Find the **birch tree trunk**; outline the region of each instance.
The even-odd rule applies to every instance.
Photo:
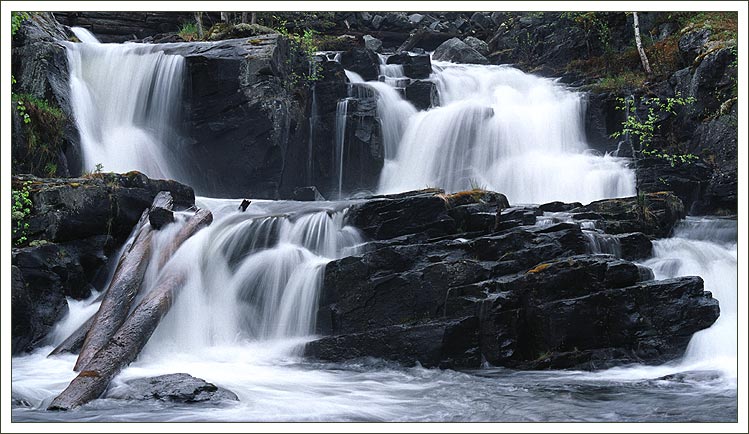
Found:
[[[633,12],[633,17],[634,29],[636,45],[638,52],[640,56],[643,67],[649,78],[653,75],[650,65],[643,47],[642,46],[639,25],[639,21],[637,12]]]

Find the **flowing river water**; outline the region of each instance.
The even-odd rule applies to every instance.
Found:
[[[197,204],[214,212],[214,223],[186,242],[164,268],[181,267],[188,272],[187,284],[137,360],[116,377],[105,397],[68,413],[45,411],[51,400],[74,378],[75,355],[46,356],[51,350],[97,310],[96,294],[86,301],[69,300],[70,312],[48,336],[47,345],[12,359],[13,421],[316,421],[599,421],[603,422],[654,421],[735,421],[737,417],[737,220],[692,216],[678,224],[672,238],[655,240],[653,257],[642,263],[654,270],[656,279],[699,274],[720,304],[721,316],[711,328],[695,334],[683,358],[660,366],[630,365],[602,371],[518,371],[490,366],[464,371],[404,367],[377,359],[360,359],[344,363],[319,363],[300,356],[304,343],[314,338],[314,316],[325,265],[331,260],[359,253],[366,238],[344,220],[350,201],[323,202],[253,201],[247,212],[238,212],[239,199],[197,198]],[[431,78],[437,85],[441,106],[418,112],[396,92],[402,70],[384,67],[383,82],[364,83],[379,95],[378,111],[383,125],[386,164],[380,180],[380,192],[397,192],[433,185],[455,192],[477,184],[506,194],[512,203],[540,203],[553,200],[589,202],[596,199],[634,195],[634,175],[622,159],[591,153],[584,139],[582,96],[555,83],[505,66],[457,65],[437,62]],[[181,58],[136,45],[99,44],[80,31],[83,44],[69,44],[73,105],[81,136],[86,168],[100,161],[106,170],[140,170],[152,176],[172,176],[167,148],[175,134],[154,125],[175,125],[169,102],[181,98],[174,84],[183,68]],[[233,391],[240,401],[206,406],[117,399],[130,379],[184,372]],[[107,80],[112,68],[135,70],[128,86],[144,92],[126,92]],[[179,227],[181,220],[170,229],[159,232],[153,242],[157,251]],[[158,276],[148,273],[143,285],[146,294]],[[133,151],[124,147],[134,137],[140,145]],[[353,73],[347,74],[352,82],[362,80]]]

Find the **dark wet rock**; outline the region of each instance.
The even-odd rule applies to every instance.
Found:
[[[486,57],[489,53],[489,48],[487,44],[483,41],[473,36],[469,36],[465,38],[462,41],[482,55]]]
[[[230,401],[236,401],[240,400],[233,392],[184,373],[178,373],[131,380],[110,390],[105,397],[112,399],[135,400],[155,400],[189,404],[200,403],[218,403]]]
[[[710,29],[704,28],[699,28],[688,32],[681,36],[678,43],[679,51],[683,58],[686,64],[691,64],[698,55],[702,52],[703,48],[708,41],[711,33]]]
[[[81,299],[89,297],[93,289],[102,287],[106,281],[109,260],[126,239],[135,224],[160,191],[170,191],[176,208],[183,209],[194,206],[194,193],[190,187],[169,180],[152,180],[137,171],[124,174],[104,173],[85,178],[44,179],[27,176],[13,177],[12,182],[15,189],[21,188],[21,182],[27,182],[32,204],[30,214],[25,219],[29,226],[24,235],[29,239],[20,247],[15,243],[11,255],[13,267],[12,308],[14,317],[13,352],[29,351],[41,343],[53,325],[67,313],[66,297]],[[14,234],[15,241],[19,239],[20,234]]]
[[[149,215],[149,222],[154,229],[158,230],[166,225],[175,221],[173,211],[165,208],[159,207],[155,207],[150,210]]]
[[[431,236],[439,236],[456,232],[456,221],[448,215],[445,200],[435,195],[420,195],[396,199],[377,199],[352,206],[348,215],[348,221],[353,225],[363,230],[366,235],[374,239],[385,239],[407,234],[425,233]]]
[[[51,13],[33,13],[31,19],[25,20],[12,39],[12,73],[16,82],[13,86],[13,92],[22,95],[27,94],[44,101],[51,107],[60,109],[63,114],[59,125],[51,127],[59,131],[48,131],[35,125],[27,125],[22,122],[16,110],[12,110],[12,170],[14,174],[31,173],[40,176],[48,176],[46,167],[47,163],[56,165],[55,173],[60,176],[78,175],[81,170],[81,159],[79,145],[80,138],[73,118],[69,115],[72,111],[69,78],[69,68],[66,51],[63,44],[68,38],[69,32],[56,21]],[[49,155],[29,146],[28,134],[36,134],[38,140],[44,140]]]
[[[370,35],[364,35],[363,38],[365,46],[365,48],[376,52],[381,52],[382,46],[382,41]]]
[[[571,210],[582,206],[582,204],[578,202],[570,203],[566,203],[559,201],[550,202],[545,204],[539,205],[538,209],[544,212],[563,212]]]
[[[372,25],[375,29],[379,29],[381,26],[385,18],[383,16],[379,15],[375,15],[373,19],[372,20]]]
[[[474,25],[481,29],[486,30],[491,29],[494,25],[491,19],[489,14],[481,12],[476,12],[471,15],[470,22]]]
[[[315,186],[310,186],[306,187],[301,187],[294,189],[293,200],[302,201],[324,201],[325,199],[320,193]]]
[[[84,178],[38,178],[26,176],[13,177],[14,188],[20,188],[22,182],[30,182],[29,187],[30,195],[33,205],[28,221],[27,237],[29,241],[42,240],[53,242],[62,242],[81,239],[104,234],[110,234],[118,244],[124,241],[145,208],[149,208],[158,191],[169,191],[174,199],[174,203],[177,209],[184,209],[194,205],[194,193],[192,188],[174,181],[151,179],[138,172],[131,172],[124,174],[104,173]]]
[[[659,363],[681,357],[693,333],[709,326],[718,318],[718,302],[703,290],[702,279],[697,276],[660,281],[649,281],[622,288],[611,288],[572,300],[564,300],[532,305],[530,299],[525,313],[511,310],[498,315],[489,335],[498,338],[498,342],[506,342],[506,326],[513,326],[527,337],[519,347],[505,349],[510,359],[524,353],[526,359],[517,363],[494,362],[524,369],[564,368],[601,369],[628,362]],[[543,335],[544,331],[550,333],[539,339],[534,337]]]
[[[342,193],[351,193],[363,190],[368,191],[376,189],[382,167],[384,163],[384,149],[381,126],[377,114],[377,100],[372,97],[350,99],[347,106],[345,136],[343,154],[343,170]],[[338,193],[337,188],[333,191]]]
[[[449,368],[467,366],[479,366],[481,361],[478,349],[478,336],[477,321],[474,316],[462,320],[438,321],[412,325],[395,325],[353,334],[327,337],[308,343],[304,351],[307,356],[328,361],[341,361],[364,357],[376,357],[399,362],[405,365],[412,366],[418,363],[427,368],[434,367]]]
[[[437,237],[456,233],[458,229],[458,224],[448,209],[463,205],[484,203],[493,205],[495,210],[497,206],[508,207],[506,196],[497,193],[478,190],[464,192],[447,195],[435,190],[425,190],[415,192],[409,192],[397,195],[376,197],[366,202],[352,206],[349,211],[348,218],[349,223],[359,228],[369,237],[375,239],[387,239],[409,234],[424,234],[430,237]]]
[[[426,54],[422,54],[412,55],[408,53],[402,52],[400,53],[389,56],[386,62],[388,64],[398,64],[403,65],[404,73],[407,77],[414,79],[424,79],[429,77],[432,71],[430,56]]]
[[[640,260],[648,258],[652,256],[652,243],[649,237],[639,232],[631,233],[619,234],[615,236],[619,243],[622,258],[629,260]]]
[[[379,75],[379,59],[376,53],[372,50],[367,48],[363,49],[356,48],[342,53],[341,58],[341,64],[343,68],[358,73],[366,81],[370,81],[377,80]]]
[[[367,253],[331,262],[326,269],[318,318],[318,332],[331,335],[307,346],[307,354],[326,360],[340,360],[366,356],[379,357],[408,364],[419,362],[427,366],[458,367],[478,367],[482,356],[492,364],[525,369],[554,368],[598,369],[629,362],[659,363],[679,356],[684,350],[692,332],[707,327],[718,317],[717,302],[703,292],[701,278],[686,278],[655,282],[649,269],[608,255],[579,255],[588,249],[578,226],[568,223],[535,231],[516,229],[468,240],[456,238],[429,242],[396,238],[392,242],[375,242]],[[657,304],[650,303],[651,296],[658,299]],[[692,312],[688,319],[680,311]]]
[[[418,110],[426,110],[439,105],[439,97],[435,83],[427,80],[413,80],[405,89],[405,99],[412,103]]]
[[[114,243],[109,235],[99,235],[83,239],[61,243],[45,242],[32,247],[14,248],[12,252],[12,297],[11,302],[13,322],[12,345],[13,354],[31,350],[40,344],[55,324],[64,317],[68,310],[66,298],[82,299],[90,296],[96,282],[102,284],[106,276],[108,257],[114,253]]]
[[[286,191],[289,195],[295,186],[305,185],[307,154],[299,147],[290,145],[297,143],[306,143],[309,129],[308,102],[310,98],[309,89],[300,79],[309,73],[309,67],[302,53],[284,38],[274,34],[207,43],[203,42],[163,45],[165,52],[184,56],[186,69],[185,116],[187,141],[183,146],[184,157],[181,170],[187,173],[201,173],[200,177],[193,179],[193,187],[203,195],[229,197],[252,197],[276,199]]]
[[[127,12],[121,11],[91,12],[78,11],[74,12],[55,12],[54,14],[58,21],[65,25],[83,27],[95,34],[103,42],[122,42],[130,40],[141,39],[163,33],[180,31],[181,24],[194,21],[194,15],[190,12]],[[210,22],[219,22],[219,13],[204,13],[204,25]]]
[[[489,63],[487,59],[472,47],[457,38],[453,38],[442,43],[433,53],[431,57],[435,60],[446,61],[457,63],[480,64],[485,64]]]
[[[39,338],[40,333],[35,333],[35,328],[38,324],[34,317],[34,308],[20,269],[14,265],[11,268],[11,332],[12,339],[11,346],[12,354],[18,354],[30,345],[33,340]]]
[[[686,216],[683,204],[678,197],[669,192],[662,191],[655,193],[645,193],[636,197],[609,199],[600,200],[571,211],[575,219],[590,219],[600,221],[595,225],[609,234],[618,234],[634,232],[640,232],[653,237],[668,237],[676,222]]]
[[[705,164],[701,162],[685,163],[677,163],[673,165],[666,160],[658,158],[645,158],[637,160],[636,171],[638,189],[643,192],[671,191],[682,201],[686,210],[690,210],[695,203],[700,201],[703,195],[713,171]]]

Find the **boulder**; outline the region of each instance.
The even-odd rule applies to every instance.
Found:
[[[382,49],[382,41],[370,35],[364,35],[363,37],[365,48],[379,53]]]
[[[24,176],[13,177],[13,188],[21,188],[21,183],[27,182],[33,206],[27,220],[28,226],[26,233],[28,241],[41,240],[52,242],[63,242],[82,239],[103,234],[110,234],[117,243],[124,242],[134,225],[139,219],[143,210],[149,207],[158,191],[169,191],[174,199],[175,206],[179,209],[186,209],[194,204],[194,193],[192,188],[171,180],[161,180],[151,179],[139,172],[130,172],[125,174],[103,173],[81,178],[39,178]]]
[[[571,210],[574,220],[597,220],[596,226],[607,233],[616,234],[635,232],[641,232],[652,237],[662,238],[669,236],[676,222],[685,217],[685,212],[683,204],[679,198],[670,192],[663,191],[654,193],[644,193],[636,197],[606,199],[593,202],[588,205]]]
[[[220,403],[230,401],[236,401],[240,400],[233,392],[184,373],[177,373],[131,380],[121,385],[114,387],[107,392],[105,397],[110,399],[133,400],[140,401],[147,400],[166,401],[172,403],[188,404],[205,403]]]
[[[426,54],[421,54],[411,55],[404,52],[403,52],[389,56],[386,62],[388,64],[398,64],[403,65],[404,73],[407,77],[414,79],[424,79],[429,77],[432,71],[430,56]]]
[[[452,38],[443,43],[433,52],[432,57],[434,60],[445,61],[456,63],[481,64],[485,64],[489,63],[486,58],[473,48],[457,38]]]
[[[494,25],[489,15],[485,13],[480,12],[476,12],[471,15],[470,21],[472,25],[477,27],[482,30],[488,30],[494,27]]]
[[[385,19],[383,16],[379,15],[375,15],[373,19],[372,20],[372,27],[375,29],[380,29],[380,28],[382,24]]]
[[[427,80],[413,80],[405,89],[405,99],[412,103],[418,110],[428,110],[428,109],[439,105],[439,97],[435,83]]]
[[[310,186],[306,187],[301,187],[294,189],[293,200],[300,201],[324,201],[325,199],[320,193],[315,186]]]
[[[649,237],[644,234],[638,232],[615,235],[615,239],[618,241],[622,258],[628,260],[643,260],[652,257],[652,243]]]
[[[350,70],[362,76],[365,81],[374,81],[378,79],[379,75],[379,58],[373,50],[367,48],[363,49],[355,48],[341,54],[341,64],[344,69]]]
[[[326,268],[317,319],[318,334],[330,335],[307,345],[306,354],[320,359],[337,361],[360,357],[377,357],[408,364],[457,368],[479,368],[482,358],[495,365],[524,369],[566,368],[581,369],[601,369],[624,363],[661,363],[681,356],[693,332],[711,325],[718,316],[717,301],[703,291],[701,278],[685,278],[653,282],[650,269],[607,255],[587,255],[587,244],[577,224],[564,223],[542,228],[516,228],[479,236],[466,232],[430,240],[422,236],[394,234],[395,238],[370,243],[365,254],[332,261]],[[643,240],[641,233],[620,237],[627,243],[629,238]]]
[[[465,37],[462,41],[482,55],[486,57],[489,53],[489,48],[487,43],[477,38],[472,36]]]
[[[711,34],[710,30],[706,28],[699,28],[683,34],[679,40],[678,45],[679,51],[684,61],[687,65],[691,64],[698,55],[702,53],[703,48],[708,41]]]
[[[109,257],[116,253],[115,244],[110,236],[103,234],[79,240],[57,243],[46,242],[32,247],[14,248],[11,255],[12,269],[11,302],[13,322],[12,343],[12,353],[16,354],[26,351],[30,351],[41,343],[52,328],[68,311],[66,297],[81,299],[89,297],[96,283],[102,286],[107,276],[107,265]]]

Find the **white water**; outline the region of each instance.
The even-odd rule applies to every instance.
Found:
[[[346,128],[349,98],[345,98],[338,101],[336,110],[335,123],[335,153],[337,161],[338,187],[338,199],[341,199],[342,194],[344,170],[344,156],[345,148]]]
[[[182,92],[184,69],[184,57],[164,54],[153,45],[145,44],[100,44],[93,35],[84,29],[73,27],[73,31],[82,43],[65,43],[70,70],[71,102],[76,123],[80,134],[83,165],[83,170],[91,172],[100,164],[103,171],[125,172],[137,170],[155,178],[180,178],[169,161],[175,161],[174,155],[179,139],[177,131],[182,103]]]
[[[630,196],[635,193],[633,172],[626,168],[622,159],[591,154],[586,143],[583,125],[584,104],[580,94],[566,90],[551,80],[530,75],[507,66],[459,65],[434,61],[436,71],[431,77],[437,84],[441,105],[410,117],[393,159],[386,164],[380,179],[380,192],[391,193],[435,186],[450,191],[464,190],[478,186],[506,194],[511,203],[541,203],[555,200],[588,202],[604,198]]]
[[[13,417],[103,420],[218,420],[222,421],[301,420],[527,420],[689,420],[691,409],[709,402],[722,411],[735,398],[736,244],[735,229],[691,219],[682,224],[675,238],[655,241],[655,257],[646,263],[656,271],[656,278],[699,274],[721,304],[721,317],[711,329],[696,334],[683,361],[659,367],[624,367],[597,373],[563,372],[521,373],[498,369],[487,369],[474,373],[396,367],[376,362],[345,364],[311,364],[298,357],[298,351],[314,331],[314,313],[324,265],[332,259],[355,254],[362,239],[353,228],[343,226],[343,204],[254,201],[245,214],[236,211],[240,201],[200,199],[200,205],[211,209],[216,217],[213,225],[189,240],[166,267],[180,267],[189,277],[182,292],[136,362],[113,381],[114,390],[129,379],[184,371],[236,392],[241,402],[212,411],[97,401],[78,412],[62,415],[15,409]],[[464,172],[470,172],[469,181],[507,193],[514,202],[572,201],[625,194],[632,181],[619,160],[588,155],[577,120],[579,97],[544,80],[490,67],[447,76],[448,66],[441,75],[440,94],[444,107],[419,113],[387,83],[373,82],[365,84],[378,92],[378,115],[382,118],[387,162],[384,174],[409,165],[396,174],[406,179],[412,172],[462,186]],[[13,359],[13,394],[41,409],[72,380],[75,356],[45,357],[52,347],[44,347],[29,355]],[[686,384],[641,382],[672,373],[693,370],[719,370],[720,378]],[[405,148],[426,143],[426,138],[442,139],[434,130],[439,130],[446,138],[420,159],[441,162],[440,173],[430,173],[432,165],[410,165]],[[61,323],[50,341],[55,344],[96,308],[89,301],[71,303],[71,314]],[[516,184],[491,170],[504,164],[504,157],[514,164],[541,164],[547,174],[525,167],[506,169],[518,176]],[[466,150],[475,146],[496,160],[485,169]],[[589,231],[592,248],[605,252],[614,249]],[[179,225],[169,227],[153,240],[157,251]],[[160,271],[149,266],[145,287],[153,285]],[[564,169],[569,179],[556,179],[551,172]],[[486,120],[486,107],[492,107],[492,120]],[[493,118],[501,113],[509,118],[504,122]],[[722,418],[718,412],[701,416]],[[497,97],[479,94],[491,90]],[[485,75],[488,81],[472,81]]]
[[[654,242],[654,258],[644,263],[653,269],[656,279],[696,275],[703,278],[706,291],[710,291],[720,304],[720,315],[717,321],[708,329],[698,332],[693,336],[682,362],[682,366],[694,370],[706,369],[719,370],[730,378],[736,379],[737,371],[737,295],[738,290],[736,221],[695,218],[688,218],[677,227],[672,238],[658,240]]]

